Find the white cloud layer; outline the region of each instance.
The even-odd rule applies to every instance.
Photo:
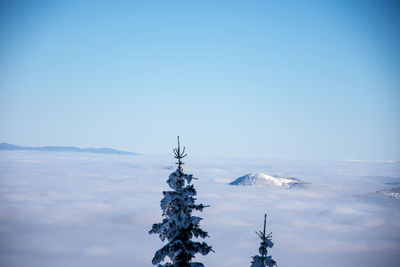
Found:
[[[258,251],[258,239],[254,232],[262,227],[263,214],[268,213],[268,229],[273,232],[274,247],[269,251],[281,266],[399,266],[400,262],[400,200],[385,198],[371,193],[392,186],[387,184],[400,182],[400,163],[345,161],[311,161],[247,159],[211,159],[189,157],[185,170],[198,178],[194,183],[198,193],[198,201],[212,206],[199,215],[205,219],[200,224],[211,235],[207,241],[217,253],[197,257],[207,266],[236,267],[250,265],[250,257]],[[159,205],[163,190],[169,189],[165,182],[170,172],[169,166],[173,165],[173,158],[169,155],[114,156],[110,155],[43,152],[0,152],[0,265],[13,267],[94,266],[150,266],[155,251],[163,245],[156,236],[148,235],[151,224],[161,221],[161,211]],[[312,186],[302,189],[283,189],[275,187],[253,187],[231,186],[226,183],[250,172],[259,172],[286,177],[294,177],[310,182]]]

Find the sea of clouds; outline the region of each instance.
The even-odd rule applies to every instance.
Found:
[[[258,254],[259,239],[254,232],[262,229],[264,212],[268,214],[267,231],[272,231],[274,246],[269,252],[280,266],[305,266],[310,267],[333,266],[400,266],[400,199],[386,197],[374,192],[397,186],[400,181],[400,162],[394,162],[283,160],[252,158],[193,157],[189,155],[183,170],[199,178],[193,182],[198,193],[198,202],[211,206],[198,215],[204,219],[201,223],[202,228],[210,233],[206,241],[216,251],[206,256],[198,256],[197,260],[210,267],[228,267],[250,266],[251,256]],[[165,181],[175,167],[172,155],[117,155],[65,152],[0,151],[0,266],[16,267],[125,266],[145,267],[150,266],[153,255],[163,244],[156,235],[147,234],[153,224],[162,220],[160,205],[163,190],[169,189]],[[258,172],[285,177],[295,177],[310,183],[308,187],[289,189],[276,187],[234,186],[227,184],[244,174]]]

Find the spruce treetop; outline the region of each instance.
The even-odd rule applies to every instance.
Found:
[[[192,216],[192,210],[201,211],[207,206],[195,203],[196,199],[194,197],[197,193],[194,187],[191,183],[194,178],[191,174],[184,174],[182,166],[183,164],[182,159],[188,154],[185,154],[185,147],[181,150],[180,144],[178,135],[178,147],[174,149],[174,156],[177,160],[177,170],[170,174],[167,183],[172,190],[163,192],[164,196],[161,201],[160,206],[163,212],[162,215],[164,217],[161,223],[154,224],[148,234],[158,234],[160,239],[165,242],[165,238],[169,242],[156,252],[152,261],[153,265],[158,265],[158,267],[200,267],[205,266],[201,263],[191,261],[198,252],[203,255],[207,255],[213,249],[204,242],[197,242],[190,240],[194,237],[204,238],[208,237],[208,233],[200,228],[200,222],[202,218],[196,216]],[[173,263],[160,264],[167,256]]]
[[[272,232],[270,233],[266,236],[266,222],[267,216],[265,213],[264,218],[264,228],[262,232],[256,232],[256,233],[260,238],[262,240],[260,244],[259,251],[259,252],[261,256],[257,255],[252,257],[253,259],[251,266],[252,267],[271,267],[276,266],[276,264],[275,260],[273,260],[271,256],[267,256],[267,249],[273,247],[273,242],[271,241],[272,237]]]

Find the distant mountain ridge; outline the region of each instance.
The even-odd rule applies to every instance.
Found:
[[[274,175],[270,175],[262,173],[250,173],[245,175],[238,178],[229,184],[232,185],[236,185],[247,186],[251,185],[264,186],[270,186],[270,185],[287,188],[292,188],[303,187],[309,183],[293,177],[281,177]]]
[[[23,146],[15,145],[7,143],[0,143],[0,150],[26,151],[42,151],[65,152],[76,152],[97,153],[106,154],[129,155],[137,155],[137,153],[135,153],[127,151],[123,151],[115,149],[109,148],[82,148],[70,146],[47,146],[35,147]]]

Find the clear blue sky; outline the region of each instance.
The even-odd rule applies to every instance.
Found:
[[[145,153],[170,152],[179,133],[192,155],[257,156],[273,158],[350,159],[400,159],[400,5],[398,1],[301,1],[266,0],[258,1],[0,1],[0,141],[23,145],[69,145],[85,147],[110,147]]]

